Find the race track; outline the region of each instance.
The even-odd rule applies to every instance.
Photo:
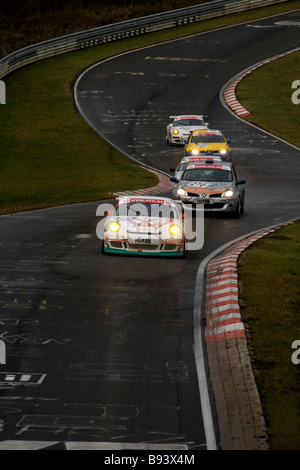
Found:
[[[107,443],[116,449],[123,442],[135,447],[165,446],[169,449],[207,449],[194,352],[193,320],[195,277],[200,263],[211,252],[229,241],[258,229],[292,219],[299,214],[299,185],[300,151],[295,148],[237,118],[222,105],[219,94],[225,83],[239,72],[260,61],[299,46],[299,28],[298,24],[280,25],[281,21],[299,21],[300,11],[202,34],[128,53],[95,65],[81,75],[76,85],[75,96],[79,112],[96,131],[124,153],[137,161],[167,173],[183,157],[183,148],[168,146],[165,141],[165,131],[169,115],[188,113],[204,114],[211,128],[219,129],[232,141],[233,156],[240,178],[246,179],[246,213],[238,220],[222,216],[205,216],[203,250],[190,252],[185,260],[106,256],[101,254],[101,243],[96,234],[98,203],[81,204],[0,217],[0,245],[2,264],[1,301],[1,338],[7,344],[7,365],[1,367],[0,426],[3,447],[10,441],[41,441],[39,447],[60,446],[67,441]]]

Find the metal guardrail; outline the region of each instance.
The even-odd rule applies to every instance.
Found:
[[[19,68],[34,62],[68,52],[82,49],[132,37],[147,34],[152,32],[176,27],[230,14],[285,2],[290,0],[216,0],[211,2],[152,15],[100,27],[56,38],[29,46],[16,51],[6,56],[0,60],[0,79],[15,70]]]

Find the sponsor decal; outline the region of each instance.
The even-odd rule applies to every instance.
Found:
[[[200,131],[195,131],[193,132],[193,136],[201,135],[205,134],[203,135],[221,135],[221,132],[219,131],[212,131],[202,130],[198,130]]]
[[[179,120],[190,119],[188,120],[196,119],[194,120],[201,119],[203,118],[199,116],[181,116],[179,117],[178,117],[174,119],[175,121]]]
[[[230,169],[230,167],[221,165],[205,165],[201,164],[197,165],[198,164],[191,164],[193,165],[188,165],[187,169],[197,169],[199,168],[204,169],[202,168],[209,169],[219,169],[228,171],[232,171]]]

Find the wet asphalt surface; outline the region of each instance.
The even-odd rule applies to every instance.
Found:
[[[178,445],[190,449],[206,449],[193,344],[193,314],[195,277],[200,263],[211,252],[229,241],[258,229],[293,219],[299,215],[299,184],[300,154],[299,150],[234,117],[220,102],[219,93],[225,83],[236,74],[259,61],[299,46],[299,26],[277,24],[281,21],[300,21],[298,12],[198,35],[136,51],[101,63],[88,70],[81,78],[77,87],[77,101],[83,117],[98,133],[131,158],[167,173],[184,156],[182,147],[169,147],[165,142],[165,131],[170,115],[189,113],[204,114],[211,128],[220,129],[231,141],[232,153],[240,178],[246,179],[246,198],[245,213],[238,221],[223,216],[205,216],[204,245],[201,250],[190,252],[184,260],[135,257],[105,256],[101,253],[101,243],[96,234],[97,218],[96,210],[101,201],[4,216],[0,217],[1,282],[0,287],[0,338],[6,343],[7,365],[0,365],[0,441],[10,440],[59,442],[76,441],[119,443],[136,443]]]

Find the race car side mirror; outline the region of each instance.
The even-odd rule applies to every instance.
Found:
[[[241,180],[236,181],[236,185],[239,185],[247,183],[246,182],[246,181],[241,179]]]
[[[230,138],[229,140],[228,138],[227,143],[230,144],[231,142]]]
[[[175,177],[170,177],[170,181],[176,183],[178,183],[179,180]]]
[[[185,140],[184,143],[187,144],[188,142],[188,140]]]

